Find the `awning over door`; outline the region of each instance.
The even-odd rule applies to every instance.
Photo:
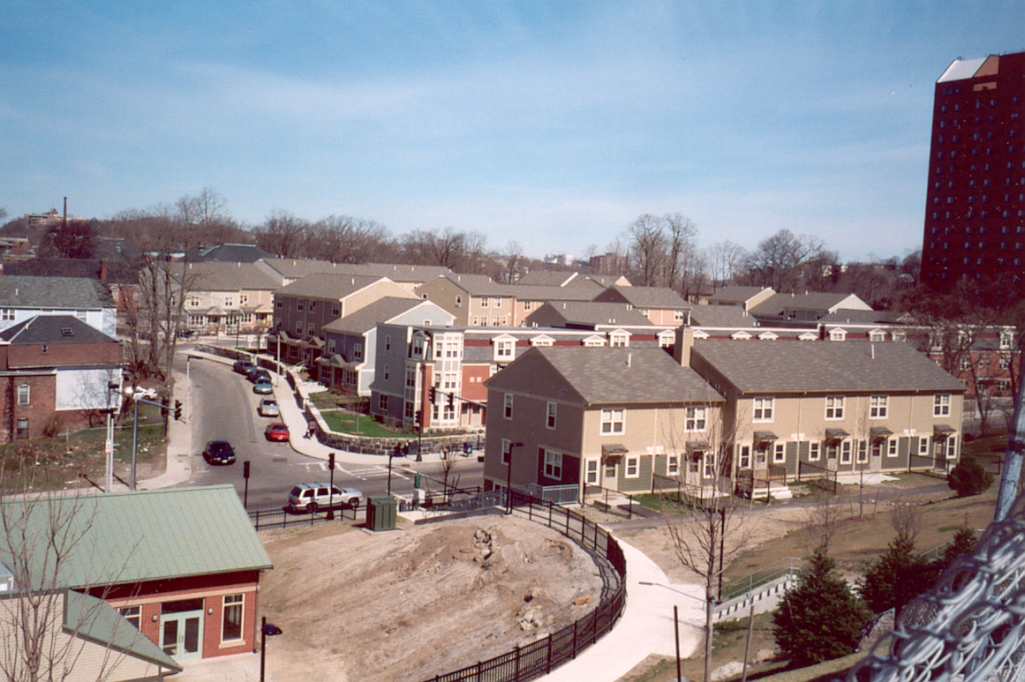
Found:
[[[885,440],[891,436],[893,432],[889,429],[885,427],[872,427],[870,430],[870,439],[874,442]]]
[[[621,457],[629,451],[623,444],[609,444],[602,446],[602,456],[605,461]]]
[[[955,433],[956,429],[948,425],[934,425],[934,438],[937,440],[944,440]]]
[[[826,441],[832,442],[841,441],[849,436],[848,432],[842,429],[826,429],[825,436]]]
[[[763,431],[756,431],[753,438],[755,445],[762,444],[771,443],[777,440],[777,436],[773,432]]]

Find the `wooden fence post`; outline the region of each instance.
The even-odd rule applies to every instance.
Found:
[[[521,655],[520,646],[516,644],[515,651],[515,659],[514,678],[514,682],[519,682],[520,678],[520,659]]]
[[[577,652],[577,627],[578,621],[574,621],[573,626],[572,654],[572,658],[575,659]]]
[[[552,668],[551,662],[552,654],[552,645],[553,637],[550,631],[547,639],[546,662],[546,673],[550,673]]]
[[[552,526],[552,505],[550,501],[548,504],[548,527],[551,528]]]

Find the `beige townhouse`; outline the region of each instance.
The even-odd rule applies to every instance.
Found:
[[[484,471],[486,489],[504,489],[508,484],[547,500],[572,501],[610,491],[634,492],[677,487],[679,480],[698,486],[717,480],[717,454],[721,449],[721,396],[689,368],[681,366],[664,350],[650,346],[642,348],[537,347],[528,351],[486,382],[488,407],[486,421],[488,435]]]
[[[182,280],[185,291],[184,311],[188,328],[201,333],[261,333],[270,328],[273,316],[273,292],[279,287],[278,280],[253,263],[207,261],[187,264]]]
[[[512,327],[515,314],[515,297],[509,290],[510,286],[497,283],[485,275],[459,274],[454,273],[434,278],[418,287],[416,291],[424,300],[430,300],[455,316],[456,326],[475,327]]]
[[[741,487],[814,476],[855,475],[864,472],[905,471],[915,469],[947,470],[960,456],[964,385],[908,344],[863,342],[829,343],[762,342],[710,339],[694,341],[692,350],[686,342],[678,342],[677,359],[690,366],[725,397],[724,418],[732,448],[731,470]]]
[[[683,325],[686,321],[687,312],[691,307],[676,290],[665,287],[628,286],[628,287],[613,286],[606,289],[595,297],[594,301],[627,303],[645,315],[653,325],[676,327]]]
[[[567,286],[522,285],[518,284],[505,287],[506,291],[512,295],[514,308],[513,321],[513,326],[524,326],[528,324],[528,318],[547,303],[580,302],[591,302],[603,289],[596,285],[583,284]]]

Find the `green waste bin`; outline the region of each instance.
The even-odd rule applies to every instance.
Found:
[[[376,531],[394,530],[396,526],[396,521],[397,507],[396,500],[390,496],[376,496],[368,498],[368,502],[366,518],[366,524],[369,529]]]
[[[414,489],[422,489],[422,476],[420,472],[414,474]]]

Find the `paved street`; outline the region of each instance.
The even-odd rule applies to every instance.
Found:
[[[194,359],[191,363],[193,407],[185,416],[191,426],[195,452],[191,479],[186,485],[234,484],[242,496],[242,461],[249,459],[251,466],[248,497],[248,509],[268,509],[283,506],[288,490],[296,483],[330,480],[327,462],[298,454],[286,443],[271,443],[264,440],[263,431],[274,419],[260,417],[256,411],[260,396],[253,395],[249,382],[224,365]],[[388,468],[386,457],[380,465],[336,464],[335,481],[337,485],[360,488],[367,495],[384,494],[387,489]],[[440,462],[417,463],[395,458],[392,473],[392,491],[407,494],[413,487],[412,467],[440,480],[443,466]],[[208,440],[227,439],[235,448],[239,460],[234,465],[211,467],[199,455]],[[474,458],[460,459],[455,466],[461,487],[481,485],[483,466]],[[184,371],[184,361],[179,357],[180,369]]]

